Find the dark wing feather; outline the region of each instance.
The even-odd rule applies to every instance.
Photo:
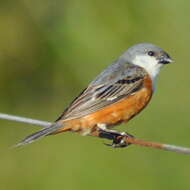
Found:
[[[79,95],[70,105],[64,112],[57,120],[69,120],[81,117],[94,112],[117,101],[134,93],[143,86],[143,79],[146,74],[146,72],[142,68],[129,64],[125,64],[121,70],[121,64],[120,67],[114,67],[118,69],[117,70],[113,70],[109,72],[109,67],[108,70],[107,69],[108,73],[104,71]],[[102,78],[102,81],[100,76],[104,72],[104,74]],[[108,80],[108,77],[112,78],[110,79],[112,80]]]

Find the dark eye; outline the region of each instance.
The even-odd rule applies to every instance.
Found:
[[[150,56],[154,56],[156,54],[152,51],[149,51],[148,54]]]

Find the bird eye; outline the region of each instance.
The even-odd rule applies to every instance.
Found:
[[[150,56],[154,56],[156,54],[152,51],[149,51],[148,54]]]

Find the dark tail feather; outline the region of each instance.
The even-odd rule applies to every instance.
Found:
[[[52,124],[50,127],[45,128],[30,135],[25,138],[17,144],[14,146],[16,147],[28,144],[33,142],[38,139],[48,135],[52,133],[58,129],[63,127],[63,124],[57,122],[57,123]]]

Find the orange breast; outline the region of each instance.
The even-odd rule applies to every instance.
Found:
[[[142,88],[137,92],[112,104],[112,105],[107,106],[94,113],[92,113],[81,118],[79,118],[72,120],[66,122],[64,128],[56,132],[58,132],[67,131],[65,130],[80,131],[89,130],[96,126],[98,124],[96,123],[101,123],[105,124],[109,127],[117,124],[122,122],[126,122],[129,120],[141,111],[147,104],[150,100],[152,95],[152,82],[151,80],[147,75],[144,80],[144,87]]]

